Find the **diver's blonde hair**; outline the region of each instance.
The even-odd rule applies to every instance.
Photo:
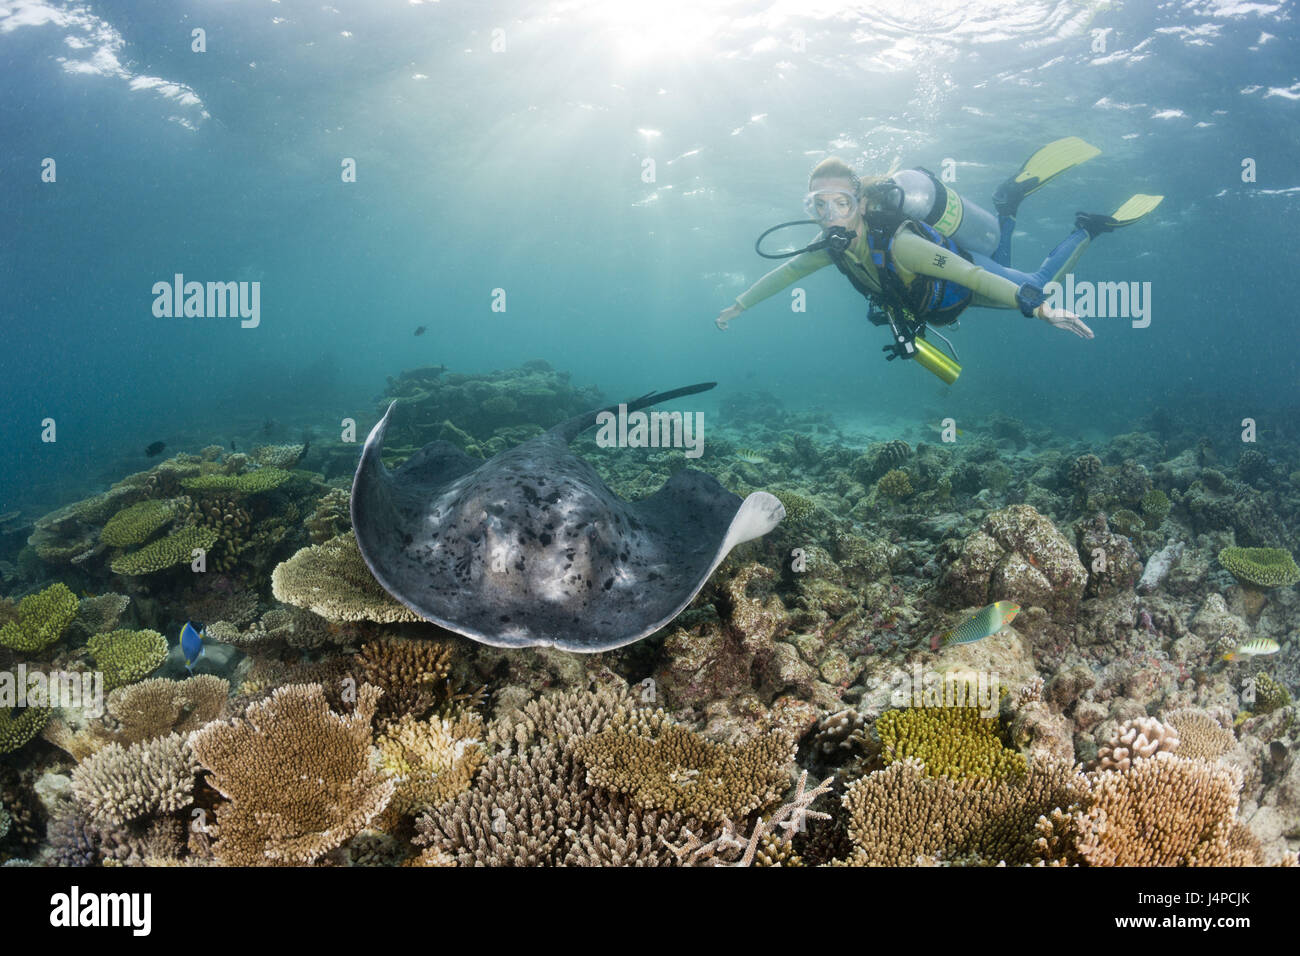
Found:
[[[825,158],[816,165],[809,176],[809,190],[811,191],[814,180],[834,178],[846,179],[853,184],[855,196],[860,198],[866,188],[889,178],[900,168],[900,160],[896,157],[887,172],[881,175],[859,176],[846,161],[834,155]]]

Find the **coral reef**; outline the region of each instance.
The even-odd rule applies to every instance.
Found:
[[[167,655],[167,643],[165,638],[156,631],[146,630],[118,630],[91,637],[86,646],[97,668],[103,672],[104,689],[110,691],[145,678],[162,664]]]
[[[1023,776],[1026,766],[1025,758],[1018,752],[1004,746],[999,737],[998,718],[983,718],[975,707],[920,707],[886,711],[875,721],[874,729],[881,742],[881,757],[887,765],[910,758],[919,761],[930,776],[1001,778]]]
[[[190,804],[198,764],[185,738],[178,733],[125,747],[113,742],[75,767],[72,776],[72,795],[92,823],[102,826],[120,826],[143,816],[178,811]]]
[[[197,492],[224,492],[238,496],[259,494],[276,489],[291,477],[291,473],[285,469],[267,466],[236,474],[226,474],[210,473],[182,479],[181,486],[188,491]]]
[[[208,552],[219,539],[219,533],[211,528],[190,525],[131,552],[125,553],[114,559],[110,565],[112,572],[126,576],[138,576],[150,574],[172,567],[178,564],[191,562],[196,551]]]
[[[250,705],[244,718],[211,723],[190,735],[189,742],[202,767],[210,773],[206,781],[226,799],[216,807],[216,840],[211,849],[218,860],[229,865],[311,864],[358,833],[387,807],[397,785],[371,764],[371,722],[381,690],[363,684],[357,692],[354,713],[342,716],[331,711],[320,685],[286,685],[275,690],[267,700]]]
[[[272,592],[277,600],[309,610],[332,622],[369,621],[384,623],[422,620],[417,615],[391,597],[374,579],[359,552],[354,535],[350,532],[323,543],[304,548],[275,568],[272,577]]]
[[[63,583],[56,583],[36,594],[29,595],[18,602],[15,619],[4,622],[0,627],[0,646],[27,653],[39,652],[60,639],[63,633],[77,616],[79,605],[76,596]]]

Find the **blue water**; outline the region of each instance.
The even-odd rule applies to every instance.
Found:
[[[334,431],[346,415],[368,429],[386,377],[420,364],[481,372],[541,357],[615,399],[707,379],[721,383],[698,407],[761,387],[791,404],[899,420],[1003,412],[1071,434],[1127,432],[1155,404],[1193,401],[1225,435],[1249,415],[1267,430],[1297,427],[1296,225],[1300,220],[1300,80],[1292,3],[973,3],[474,2],[48,3],[0,0],[0,382],[0,509],[38,514],[148,465],[142,448],[156,439],[190,452],[268,419]],[[955,337],[966,371],[951,388],[916,367],[882,361],[883,332],[864,323],[864,301],[830,268],[804,281],[810,311],[794,315],[780,294],[718,331],[712,317],[769,267],[751,249],[757,232],[798,217],[810,167],[832,151],[867,172],[954,160],[957,190],[978,203],[1036,147],[1067,134],[1081,136],[1104,151],[1024,202],[1012,262],[1027,271],[1070,229],[1076,210],[1108,212],[1134,191],[1167,197],[1150,220],[1096,241],[1075,273],[1080,280],[1152,282],[1152,325],[1096,318],[1091,343],[1010,311],[968,310]],[[235,318],[154,318],[152,286],[178,273],[199,281],[260,281],[261,325],[245,330]],[[356,159],[357,182],[341,182],[343,159]],[[57,442],[40,441],[44,418],[56,420]],[[193,29],[206,30],[206,53],[191,52]],[[44,158],[55,159],[57,182],[41,182]],[[492,311],[493,289],[505,289],[507,312]],[[1257,182],[1241,181],[1246,158],[1255,161]],[[642,182],[644,160],[655,160],[656,182]],[[1094,30],[1105,30],[1105,52],[1094,52]]]

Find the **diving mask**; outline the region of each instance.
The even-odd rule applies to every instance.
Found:
[[[851,193],[840,190],[817,190],[807,194],[804,200],[804,208],[809,215],[821,222],[830,222],[847,219],[853,214],[857,206],[857,198]]]

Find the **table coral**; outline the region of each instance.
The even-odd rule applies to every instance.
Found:
[[[39,652],[58,640],[64,631],[76,617],[78,612],[78,601],[74,593],[64,584],[56,583],[38,593],[26,596],[17,604],[15,620],[6,621],[0,628],[0,645],[25,653]]]
[[[374,578],[361,556],[353,534],[349,532],[322,544],[304,548],[276,567],[272,575],[272,593],[277,600],[307,609],[331,621],[369,621],[387,623],[422,620],[419,616],[392,598]]]
[[[212,548],[219,538],[218,532],[210,528],[191,526],[176,531],[137,550],[123,554],[110,563],[112,572],[126,576],[138,576],[150,574],[183,563],[191,562],[197,549],[206,552]]]
[[[236,495],[251,495],[273,490],[281,485],[291,477],[291,473],[281,468],[266,466],[235,475],[223,474],[203,474],[181,480],[181,486],[187,490],[198,492],[226,492]]]
[[[106,544],[115,547],[128,547],[142,543],[177,516],[179,502],[175,499],[149,499],[131,505],[115,513],[105,524],[100,533],[100,540]]]
[[[162,665],[167,655],[167,643],[165,638],[155,630],[118,630],[91,637],[86,646],[98,669],[104,673],[104,690],[111,691],[142,679]]]
[[[210,723],[188,738],[200,762],[210,773],[209,783],[227,799],[215,809],[218,838],[211,849],[218,860],[228,865],[310,864],[356,835],[387,807],[396,786],[371,763],[371,724],[381,690],[362,684],[352,714],[332,713],[321,685],[290,685],[278,688],[268,699],[250,705],[244,718]]]
[[[0,707],[0,755],[15,752],[36,737],[50,720],[51,713],[47,708],[26,707],[19,710],[16,716],[6,707]]]
[[[606,790],[629,795],[634,804],[646,810],[678,811],[715,824],[727,819],[737,820],[776,801],[789,784],[788,765],[793,759],[793,742],[783,734],[772,731],[736,748],[708,742],[681,726],[668,726],[655,739],[616,731],[606,731],[580,739],[574,746],[577,757],[587,768],[589,782]]]

